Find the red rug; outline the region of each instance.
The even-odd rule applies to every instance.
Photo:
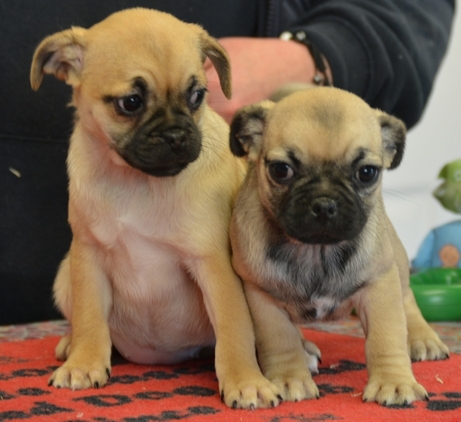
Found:
[[[30,340],[0,344],[0,421],[113,421],[136,422],[165,421],[210,422],[259,421],[263,422],[372,421],[412,422],[441,421],[461,421],[461,355],[452,355],[448,361],[413,363],[413,369],[418,381],[424,385],[430,396],[430,402],[416,402],[406,408],[397,406],[385,408],[374,403],[362,403],[361,394],[366,384],[367,378],[364,362],[364,339],[306,330],[307,337],[318,345],[322,351],[322,362],[319,374],[314,377],[321,394],[320,400],[281,404],[277,408],[251,411],[229,409],[221,403],[217,390],[218,386],[212,360],[191,362],[174,366],[146,366],[130,364],[119,357],[113,357],[112,377],[106,386],[98,390],[69,391],[46,386],[49,376],[60,363],[54,359],[54,349],[59,339],[54,337],[38,340]]]

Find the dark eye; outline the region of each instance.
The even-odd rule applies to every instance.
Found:
[[[356,176],[357,180],[363,184],[366,185],[370,185],[376,181],[379,174],[379,170],[376,166],[367,165],[362,167],[357,171]]]
[[[281,184],[286,184],[290,182],[294,175],[294,171],[287,163],[281,162],[273,162],[269,164],[269,173],[271,177],[276,183]]]
[[[196,111],[203,101],[205,94],[206,90],[204,89],[199,89],[192,92],[189,98],[189,106]]]
[[[126,96],[117,99],[116,104],[117,110],[121,113],[125,115],[129,115],[129,116],[138,114],[138,112],[142,111],[144,104],[142,97],[138,94],[134,94]]]

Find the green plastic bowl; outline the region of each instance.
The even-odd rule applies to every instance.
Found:
[[[461,321],[461,269],[434,268],[425,270],[410,276],[410,285],[412,289],[417,303],[423,315],[427,321]]]

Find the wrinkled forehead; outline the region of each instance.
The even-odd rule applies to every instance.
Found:
[[[193,73],[198,79],[205,78],[201,71],[203,58],[200,49],[200,40],[198,28],[194,26],[183,23],[169,15],[157,13],[134,13],[130,15],[114,15],[89,29],[87,36],[87,45],[85,53],[85,62],[92,65],[84,68],[93,73],[101,72],[100,81],[107,83],[124,80],[128,81],[141,77],[156,85],[165,87],[170,84],[181,86],[187,83]]]
[[[343,161],[350,162],[355,159],[359,151],[366,153],[371,159],[380,160],[382,155],[382,142],[380,126],[373,110],[366,105],[355,101],[345,101],[343,97],[337,100],[330,98],[315,98],[310,101],[294,101],[274,107],[269,116],[265,132],[264,149],[274,155],[283,153],[282,151],[296,151],[298,158],[304,161]]]

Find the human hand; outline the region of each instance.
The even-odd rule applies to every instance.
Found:
[[[233,115],[239,107],[266,99],[282,86],[288,83],[311,83],[315,74],[315,66],[312,58],[307,48],[302,44],[292,41],[286,41],[276,38],[262,38],[231,37],[219,39],[220,43],[226,50],[230,57],[232,77],[232,98],[228,101],[221,90],[218,75],[208,58],[204,65],[208,82],[208,104],[229,123]]]

